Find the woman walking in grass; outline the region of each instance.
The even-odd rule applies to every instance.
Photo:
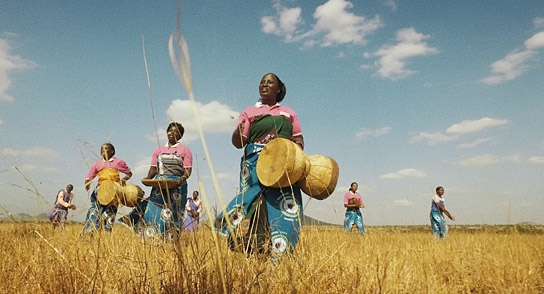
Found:
[[[259,182],[256,172],[257,161],[265,145],[277,138],[284,138],[289,139],[303,149],[304,145],[301,126],[296,113],[290,108],[279,104],[283,99],[286,93],[286,88],[282,81],[273,73],[268,73],[263,76],[259,84],[260,99],[256,104],[245,109],[240,115],[235,129],[232,135],[232,144],[239,149],[244,148],[244,154],[242,158],[240,176],[240,192],[229,204],[226,209],[226,217],[221,213],[216,222],[216,228],[223,234],[229,236],[229,247],[233,250],[248,253],[258,253],[271,254],[274,259],[288,252],[292,252],[297,243],[300,229],[300,221],[303,215],[301,193],[300,189],[295,185],[284,188],[274,188],[266,187]]]
[[[166,132],[168,141],[165,145],[157,147],[152,154],[150,167],[147,176],[143,179],[162,179],[175,181],[175,185],[166,187],[153,187],[149,197],[140,202],[131,213],[119,220],[126,224],[133,226],[136,233],[148,238],[153,238],[157,237],[171,241],[175,241],[179,235],[179,230],[183,223],[183,215],[187,200],[187,180],[190,176],[192,171],[192,152],[188,147],[180,143],[185,131],[181,123],[176,122],[171,122],[168,126]]]
[[[364,234],[364,223],[362,214],[360,209],[365,207],[362,200],[362,196],[357,192],[358,186],[357,182],[353,182],[350,187],[349,191],[344,195],[344,207],[346,207],[346,211],[345,215],[344,226],[345,231],[351,232],[353,226],[356,226],[360,234]]]
[[[431,206],[430,219],[432,228],[433,236],[437,238],[444,239],[446,236],[448,229],[448,227],[445,221],[444,214],[453,221],[455,221],[455,217],[451,215],[449,211],[445,207],[445,201],[443,197],[444,191],[443,187],[440,186],[436,188],[436,193],[433,197]]]
[[[117,203],[100,203],[97,195],[101,184],[107,181],[117,182],[123,185],[131,178],[132,173],[126,162],[120,158],[114,157],[115,153],[115,147],[110,143],[104,143],[101,147],[101,151],[102,159],[95,162],[91,167],[85,179],[85,188],[88,192],[94,179],[98,175],[98,184],[91,194],[91,206],[88,211],[83,232],[85,234],[96,230],[102,228],[106,231],[111,232],[118,209]],[[124,178],[120,179],[120,172],[125,174]]]
[[[76,206],[72,204],[72,202],[74,195],[72,194],[73,186],[72,184],[68,184],[66,189],[59,191],[56,198],[55,203],[53,208],[49,210],[46,214],[52,223],[54,229],[58,226],[64,227],[67,217],[68,213],[68,209],[76,209]]]

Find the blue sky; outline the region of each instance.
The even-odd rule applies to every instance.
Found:
[[[131,182],[138,184],[146,174],[154,147],[166,142],[165,128],[170,120],[181,121],[187,130],[183,142],[191,148],[195,157],[193,176],[189,179],[189,190],[197,189],[198,178],[203,182],[209,203],[219,205],[218,196],[229,202],[236,192],[241,152],[229,143],[237,114],[258,100],[258,84],[263,74],[274,71],[286,84],[288,93],[283,103],[297,111],[302,124],[307,154],[321,154],[334,158],[341,167],[336,192],[323,202],[304,197],[305,214],[331,223],[342,223],[344,212],[342,198],[351,182],[357,181],[367,207],[363,210],[366,225],[398,225],[427,224],[430,204],[436,185],[444,186],[447,207],[460,224],[498,224],[524,222],[543,223],[544,170],[544,1],[534,1],[275,1],[182,1],[181,28],[190,50],[193,89],[211,158],[205,157],[189,98],[173,69],[168,52],[168,38],[176,29],[176,1],[88,1],[0,1],[0,196],[1,212],[39,214],[49,207],[57,191],[72,182],[78,208],[69,218],[82,221],[89,205],[89,195],[84,189],[84,179],[103,142],[113,142],[118,154],[135,172]],[[219,192],[212,183],[210,162],[219,181]],[[149,93],[143,52],[144,42],[151,89]]]

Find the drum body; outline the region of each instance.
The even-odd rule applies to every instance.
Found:
[[[267,143],[260,153],[256,166],[257,177],[264,186],[276,188],[289,187],[304,177],[308,160],[302,149],[295,143],[290,140],[282,138],[278,138]]]
[[[138,186],[133,184],[126,184],[126,185],[122,187],[123,191],[123,195],[122,195],[121,199],[119,199],[120,204],[121,204],[128,207],[135,207],[138,203],[139,199],[142,199],[144,195],[144,191]]]
[[[162,190],[167,189],[172,189],[178,187],[177,180],[169,179],[147,179],[145,178],[141,180],[142,184],[146,186],[151,187],[157,188]]]
[[[98,189],[97,194],[97,199],[100,204],[105,206],[114,205],[118,205],[121,198],[123,198],[123,189],[120,183],[109,180],[103,180]]]
[[[337,162],[332,158],[322,155],[309,155],[308,157],[310,165],[309,171],[305,178],[301,179],[297,184],[306,195],[319,200],[323,200],[330,196],[334,191],[337,184],[339,173],[339,168]]]

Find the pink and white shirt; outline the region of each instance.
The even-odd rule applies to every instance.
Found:
[[[301,125],[296,114],[294,110],[286,106],[283,106],[278,103],[272,106],[270,106],[259,101],[253,106],[247,107],[240,115],[238,119],[237,126],[245,120],[243,133],[241,134],[245,137],[248,137],[250,126],[253,121],[258,117],[265,115],[279,116],[283,116],[293,124],[292,136],[297,136],[302,134]]]

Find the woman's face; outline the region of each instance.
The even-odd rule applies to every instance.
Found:
[[[444,194],[444,188],[440,188],[437,193],[440,197],[441,196]]]
[[[354,184],[350,186],[352,187],[351,188],[353,192],[356,192],[358,188],[358,184]]]
[[[260,96],[262,99],[263,103],[268,103],[275,104],[276,102],[276,97],[281,90],[278,83],[276,76],[272,74],[267,74],[265,75],[264,75],[259,85],[259,90]]]
[[[172,125],[167,131],[167,135],[169,143],[173,145],[174,144],[178,142],[181,138],[180,132],[176,126],[176,125]]]
[[[109,145],[107,144],[105,144],[101,146],[101,154],[104,160],[108,160],[112,158],[115,153],[114,149]]]

